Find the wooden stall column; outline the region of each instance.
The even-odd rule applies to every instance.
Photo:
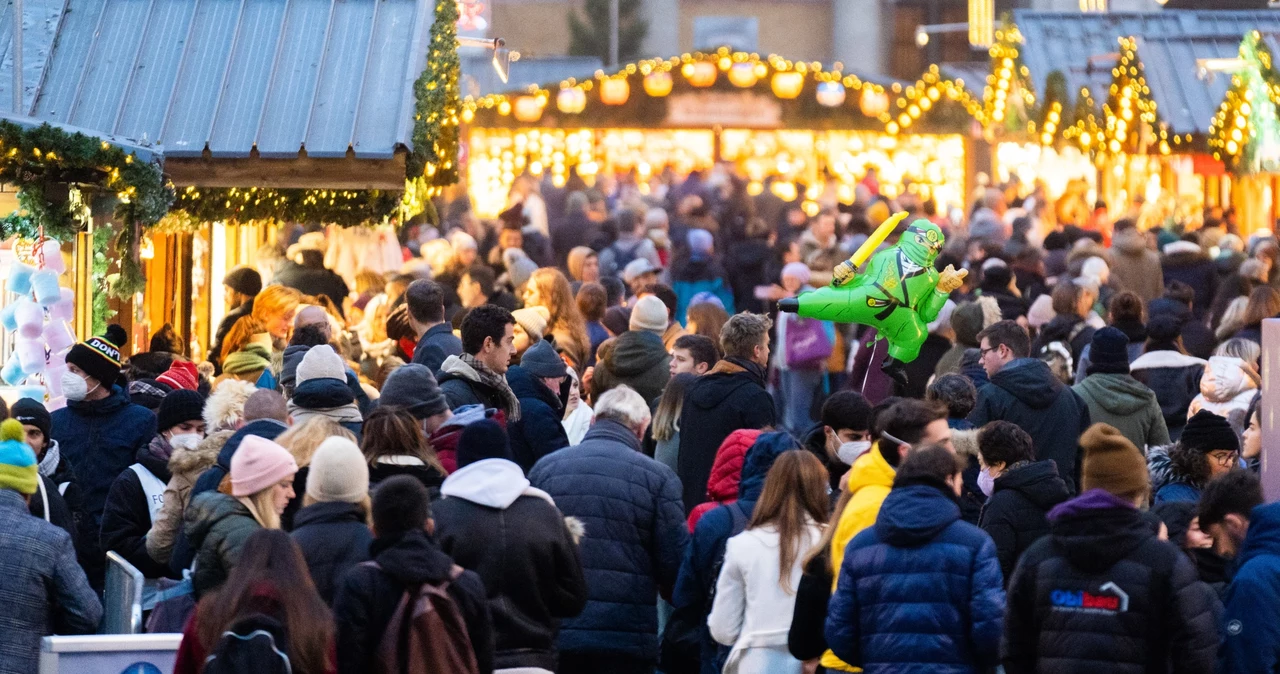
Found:
[[[76,233],[73,260],[73,290],[75,294],[75,309],[73,317],[73,328],[78,340],[85,340],[92,336],[93,324],[93,302],[94,287],[92,279],[93,259],[93,239],[95,227],[90,217],[86,230]]]

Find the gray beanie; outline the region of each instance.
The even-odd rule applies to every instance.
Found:
[[[424,419],[441,413],[449,409],[447,402],[434,377],[429,368],[420,364],[406,364],[396,369],[387,377],[378,400],[379,405],[403,407],[417,419]]]
[[[522,357],[520,366],[534,376],[540,378],[561,377],[567,376],[566,364],[556,352],[555,348],[549,342],[544,340],[535,344],[528,349]]]
[[[369,470],[368,465],[359,447],[347,438],[334,436],[326,439],[315,450],[310,465],[305,493],[317,502],[336,502],[359,503],[369,495]]]

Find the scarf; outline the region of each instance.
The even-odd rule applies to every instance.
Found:
[[[310,408],[298,406],[292,399],[287,404],[288,413],[293,417],[295,424],[300,424],[313,417],[323,417],[340,424],[349,423],[362,424],[363,418],[356,403],[349,403],[335,407],[325,408]]]
[[[38,465],[39,474],[45,477],[52,477],[58,468],[60,461],[60,449],[58,443],[53,440],[49,440],[44,456],[40,461]]]
[[[503,400],[504,410],[508,424],[520,419],[520,407],[518,399],[510,387],[504,376],[497,374],[477,359],[473,355],[464,353],[451,365],[447,360],[442,369],[493,388],[499,393]]]
[[[229,354],[223,363],[223,371],[233,375],[259,372],[268,368],[271,364],[271,354],[264,346],[250,343],[241,350]]]
[[[741,368],[754,378],[757,384],[764,388],[766,380],[764,368],[758,364],[748,360],[735,357],[728,357],[723,359]]]

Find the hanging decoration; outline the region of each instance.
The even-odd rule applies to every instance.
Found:
[[[744,61],[733,64],[728,71],[728,79],[735,86],[741,88],[749,88],[755,86],[759,79],[756,71],[759,64],[754,64]]]
[[[44,400],[46,393],[51,400],[50,407],[56,409],[62,406],[61,376],[66,370],[65,355],[77,340],[70,324],[74,314],[74,291],[59,286],[59,276],[67,270],[58,241],[39,237],[18,239],[11,252],[12,258],[4,262],[7,279],[7,290],[18,296],[0,311],[0,325],[13,340],[11,354],[0,370],[0,379],[10,386],[26,387],[22,395]],[[109,230],[103,228],[104,239],[109,239]],[[107,293],[98,293],[105,304]]]
[[[411,180],[422,177],[430,187],[441,188],[457,183],[459,142],[458,129],[461,108],[459,88],[460,65],[457,47],[457,25],[459,14],[457,0],[436,0],[434,21],[431,28],[426,66],[415,83],[415,118],[412,137],[413,148],[406,160],[406,177]]]
[[[683,66],[681,71],[692,86],[702,88],[711,87],[716,81],[718,72],[716,63],[701,60],[686,62]]]
[[[671,91],[673,87],[673,80],[669,71],[656,71],[650,73],[644,77],[643,84],[645,93],[651,97],[658,98],[667,96]]]
[[[629,98],[630,92],[630,87],[625,77],[613,77],[600,80],[600,93],[601,101],[606,105],[616,106],[625,104]]]
[[[1239,49],[1242,66],[1232,77],[1232,84],[1211,125],[1209,143],[1215,158],[1222,160],[1237,175],[1280,171],[1280,123],[1277,119],[1277,89],[1272,83],[1280,81],[1271,54],[1265,45],[1259,32],[1254,30],[1246,36]]]
[[[513,109],[514,116],[516,120],[525,123],[536,123],[541,117],[545,106],[546,96],[521,96],[515,99]]]
[[[587,100],[585,90],[575,86],[571,86],[560,90],[557,96],[557,108],[560,112],[568,114],[575,114],[580,113],[585,109]]]

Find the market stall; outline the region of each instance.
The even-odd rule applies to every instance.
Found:
[[[1274,230],[1276,221],[1280,214],[1280,199],[1275,198],[1280,191],[1280,123],[1276,104],[1280,99],[1280,76],[1273,59],[1280,45],[1280,34],[1251,31],[1240,44],[1238,60],[1224,64],[1231,68],[1231,84],[1221,102],[1211,125],[1210,145],[1216,159],[1223,161],[1228,171],[1229,202],[1236,208],[1242,222],[1252,229],[1264,227]]]
[[[597,176],[632,174],[643,192],[651,177],[669,170],[679,175],[730,161],[749,180],[748,191],[759,194],[769,178],[775,191],[787,198],[804,188],[805,208],[815,211],[820,201],[852,201],[854,186],[874,167],[888,196],[895,196],[902,185],[943,207],[963,205],[967,177],[966,159],[971,123],[982,105],[965,90],[963,82],[942,76],[935,66],[913,83],[864,77],[843,68],[727,50],[640,61],[584,81],[570,79],[521,91],[464,100],[462,116],[466,137],[467,184],[479,215],[491,218],[505,208],[511,185],[518,175],[549,176],[553,185],[563,186],[572,173],[592,182]]]

